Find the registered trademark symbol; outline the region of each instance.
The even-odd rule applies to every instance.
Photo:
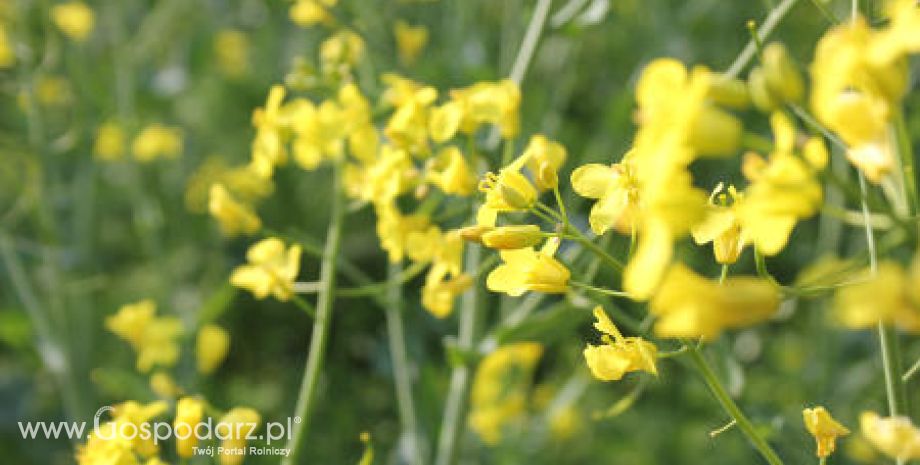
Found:
[[[302,420],[301,417],[297,416],[293,418],[294,423],[301,423]]]

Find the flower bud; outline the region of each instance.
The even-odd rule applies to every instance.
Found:
[[[763,75],[769,91],[781,101],[794,102],[800,101],[804,93],[804,84],[802,76],[797,66],[789,55],[784,45],[774,42],[766,46],[763,52]]]
[[[739,79],[720,76],[714,76],[710,84],[708,96],[713,102],[729,107],[739,109],[745,109],[750,105],[750,100],[747,87],[745,82]]]
[[[720,264],[732,264],[737,261],[743,248],[740,228],[738,225],[734,225],[713,240],[713,250],[716,261]]]
[[[748,81],[748,89],[751,101],[757,109],[765,113],[769,113],[776,109],[779,105],[776,99],[769,90],[764,72],[760,67],[756,67],[749,72]]]
[[[710,155],[733,154],[739,148],[742,131],[742,124],[735,116],[712,105],[705,105],[696,119],[690,137],[690,143],[699,153]]]
[[[482,239],[484,234],[495,228],[491,226],[479,225],[473,225],[471,226],[465,227],[459,230],[460,236],[465,240],[471,242],[482,243]]]
[[[558,173],[556,168],[547,162],[542,162],[539,166],[536,176],[537,185],[551,189],[558,187]]]
[[[543,237],[539,227],[535,225],[519,225],[515,226],[503,226],[495,228],[483,234],[482,239],[483,244],[490,248],[502,250],[507,249],[517,249],[534,246],[538,244],[542,241]]]
[[[519,191],[513,187],[503,183],[500,187],[501,196],[505,204],[514,209],[523,210],[529,209],[532,205],[534,201],[529,201],[527,196],[524,195]]]

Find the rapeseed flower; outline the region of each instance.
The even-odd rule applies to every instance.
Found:
[[[907,416],[898,416],[883,418],[874,412],[866,411],[860,415],[860,428],[863,435],[874,447],[891,458],[905,462],[912,459],[920,459],[920,431]]]
[[[236,200],[222,184],[213,184],[210,189],[209,202],[209,212],[219,223],[221,231],[228,236],[233,236],[239,234],[253,235],[262,228],[262,222],[250,206]]]
[[[105,321],[106,328],[130,344],[137,354],[136,368],[142,372],[149,372],[155,365],[162,366],[172,366],[177,362],[180,350],[177,338],[182,334],[182,323],[177,317],[156,317],[156,304],[151,300],[145,300],[122,306],[115,315],[109,316]]]
[[[563,293],[567,291],[570,272],[566,266],[553,257],[559,245],[559,238],[552,238],[538,251],[531,247],[527,247],[511,250],[503,250],[499,252],[503,263],[493,270],[487,277],[487,288],[494,292],[502,292],[515,297],[520,296],[528,291],[547,293]]]
[[[214,372],[223,362],[229,351],[231,341],[229,332],[222,327],[212,324],[205,324],[199,330],[196,339],[196,361],[198,372],[206,375]]]
[[[868,329],[876,327],[879,323],[890,325],[912,333],[920,333],[920,293],[917,289],[920,282],[920,263],[915,262],[909,271],[905,271],[899,264],[891,261],[880,262],[875,273],[865,269],[860,276],[864,279],[841,288],[837,291],[834,302],[837,318],[843,326],[853,329]]]
[[[230,276],[231,285],[248,290],[258,299],[264,299],[270,295],[282,302],[289,300],[292,294],[293,284],[299,271],[302,248],[298,245],[292,245],[288,249],[280,239],[272,237],[259,241],[248,249],[246,256],[248,264],[237,267]]]
[[[195,432],[195,428],[203,420],[205,404],[201,399],[193,397],[185,397],[178,400],[176,407],[176,413],[173,425],[173,429],[176,439],[176,448],[178,456],[182,458],[189,458],[193,456],[195,448],[198,444],[198,438]]]
[[[260,414],[253,409],[244,407],[235,407],[225,414],[214,428],[220,430],[223,438],[221,442],[220,465],[237,465],[241,464],[246,455],[235,453],[235,450],[244,449],[250,436],[255,437],[255,432],[261,419]]]
[[[837,438],[848,435],[851,432],[845,427],[836,421],[824,407],[820,406],[813,408],[807,408],[803,410],[803,419],[807,430],[816,439],[816,455],[821,458],[827,457],[835,451]]]
[[[140,133],[135,137],[132,143],[132,152],[135,159],[141,162],[149,162],[161,158],[174,158],[181,154],[183,147],[183,143],[182,134],[179,128],[165,126],[158,123],[154,123],[142,129]]]
[[[94,12],[91,7],[84,3],[79,1],[72,1],[55,5],[51,9],[51,17],[54,24],[64,35],[73,40],[79,42],[85,41],[89,36],[94,28],[95,16]]]
[[[394,34],[400,59],[404,63],[408,65],[413,64],[424,49],[428,41],[429,31],[424,25],[413,26],[401,20],[396,22],[394,29]]]
[[[603,344],[599,345],[588,344],[583,353],[589,368],[595,378],[605,381],[614,381],[619,380],[627,373],[635,371],[645,371],[657,376],[656,360],[657,356],[657,349],[654,344],[639,337],[624,337],[606,314],[601,306],[597,306],[594,310],[596,321],[594,327],[602,333]]]
[[[473,382],[471,394],[471,410],[469,416],[469,425],[486,444],[493,445],[500,443],[503,428],[517,420],[527,411],[527,390],[530,385],[533,372],[543,352],[543,347],[537,342],[520,342],[500,347],[485,357],[478,366]]]
[[[126,148],[126,135],[122,125],[114,121],[109,121],[104,123],[97,128],[93,151],[96,158],[100,160],[109,161],[119,160],[124,156]]]
[[[714,340],[726,329],[746,327],[758,324],[771,318],[779,307],[779,293],[773,284],[764,279],[751,277],[729,277],[721,284],[706,279],[679,263],[671,266],[657,292],[650,302],[650,312],[658,318],[653,329],[659,337],[680,338],[699,338],[705,340]]]

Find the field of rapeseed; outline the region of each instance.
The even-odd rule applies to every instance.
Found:
[[[0,0],[0,463],[126,465],[770,464],[920,464],[920,192],[915,165],[920,144],[920,3],[913,0],[122,0]]]

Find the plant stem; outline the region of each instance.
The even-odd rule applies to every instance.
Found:
[[[572,286],[580,288],[591,291],[597,293],[610,296],[619,297],[629,297],[629,294],[625,292],[606,289],[593,286],[588,284],[575,281],[571,281],[568,283]]]
[[[882,358],[889,412],[891,416],[907,415],[907,399],[902,370],[898,337],[895,329],[880,322],[878,328],[878,333]]]
[[[465,420],[465,409],[469,380],[473,368],[467,364],[461,364],[453,367],[439,435],[435,465],[449,465],[454,462],[456,444],[462,429],[462,425]],[[458,349],[466,351],[473,349],[478,309],[478,286],[474,285],[463,294],[462,298],[459,318]],[[469,244],[467,248],[465,269],[474,272],[479,266],[481,248],[476,244]]]
[[[920,358],[911,366],[911,368],[906,371],[902,377],[902,381],[906,383],[917,373],[920,372]]]
[[[573,240],[574,240],[583,246],[589,249],[593,252],[613,268],[618,271],[622,271],[625,267],[623,263],[609,254],[599,246],[575,228],[570,226],[566,232],[575,233],[564,237]]]
[[[770,465],[783,465],[782,461],[766,441],[760,436],[751,422],[743,413],[724,388],[699,348],[692,341],[684,344],[688,349],[689,358],[696,369],[704,379],[710,390],[720,404],[736,423],[738,427],[745,435],[749,441]]]
[[[318,296],[316,316],[314,322],[310,345],[310,349],[295,411],[295,417],[300,417],[301,421],[294,423],[294,429],[287,446],[290,451],[289,455],[282,460],[282,465],[294,465],[302,463],[300,456],[303,450],[315,399],[317,382],[321,371],[328,338],[335,291],[336,263],[340,245],[343,219],[345,209],[341,179],[342,171],[340,163],[335,161],[332,171],[331,216],[327,231],[326,242],[321,263],[320,281],[322,285],[322,289]]]
[[[389,347],[393,366],[397,404],[402,425],[409,442],[409,463],[413,465],[422,465],[426,462],[423,457],[415,407],[407,353],[403,319],[401,265],[390,263],[388,270],[388,283],[386,296],[387,302],[385,309]]]
[[[756,33],[759,40],[764,41],[783,18],[795,4],[797,0],[784,0],[769,13]],[[736,78],[755,55],[757,51],[757,45],[753,38],[752,38],[733,62],[725,73],[726,78]]]

